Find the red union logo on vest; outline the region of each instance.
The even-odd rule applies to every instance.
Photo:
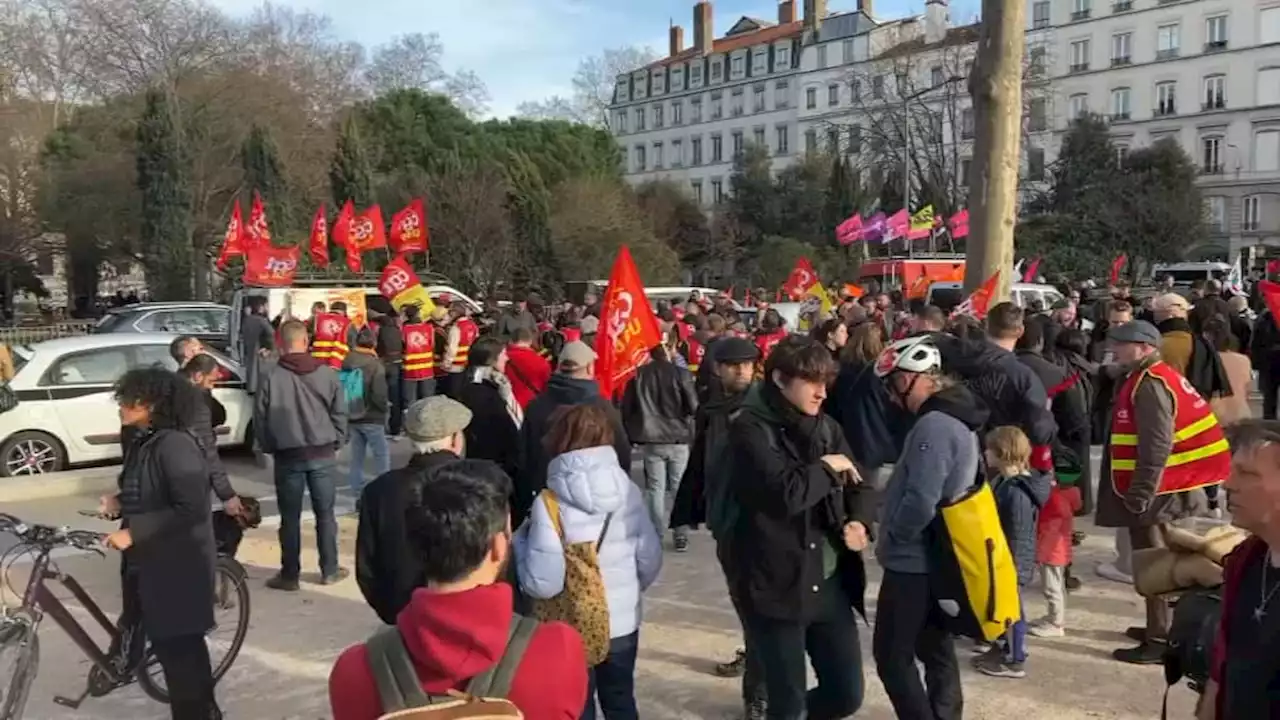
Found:
[[[410,348],[415,350],[423,348],[427,346],[426,338],[422,332],[411,332],[408,337],[408,345]]]
[[[1117,411],[1116,416],[1117,420],[1126,422],[1130,420],[1130,415],[1128,410],[1122,408]]]
[[[323,325],[323,330],[326,335],[331,336],[337,336],[341,330],[341,323],[336,320],[327,320]]]

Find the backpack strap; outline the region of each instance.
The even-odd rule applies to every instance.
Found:
[[[564,536],[563,531],[560,514],[558,498],[555,493],[548,489],[544,489],[540,494],[541,499],[548,513],[550,520],[557,535],[563,541]]]
[[[512,615],[507,644],[503,655],[495,665],[472,679],[466,687],[467,694],[476,697],[507,698],[514,678],[539,622],[535,619],[516,614]]]
[[[430,697],[423,691],[413,663],[398,629],[394,626],[380,630],[366,641],[368,660],[374,678],[383,712],[390,713],[412,708],[429,706],[432,702]]]

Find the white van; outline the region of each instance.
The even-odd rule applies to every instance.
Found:
[[[1223,262],[1184,262],[1168,264],[1156,264],[1152,266],[1151,277],[1153,284],[1160,286],[1166,277],[1172,277],[1175,287],[1189,288],[1198,281],[1202,282],[1214,279],[1225,281],[1232,271],[1233,265]]]
[[[1025,309],[1038,300],[1042,309],[1047,310],[1055,303],[1063,298],[1062,294],[1053,286],[1045,284],[1023,283],[1015,283],[1010,287],[1011,299],[1017,306]],[[926,297],[926,302],[939,307],[948,313],[965,299],[966,295],[961,282],[947,281],[940,281],[930,284]]]

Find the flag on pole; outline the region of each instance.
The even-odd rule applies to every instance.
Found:
[[[959,239],[968,236],[969,232],[969,214],[967,209],[963,209],[954,214],[947,222],[948,228],[953,238]]]
[[[875,240],[879,240],[884,236],[886,228],[886,215],[882,212],[878,212],[873,215],[863,224],[862,233],[862,240],[868,242]]]
[[[793,301],[797,301],[806,296],[813,287],[819,282],[817,274],[810,260],[803,256],[798,258],[794,267],[783,285],[782,289]]]
[[[316,267],[323,268],[327,267],[329,263],[328,242],[328,226],[323,202],[317,210],[313,219],[308,246],[310,260]]]
[[[1233,266],[1228,276],[1226,283],[1226,288],[1233,294],[1244,295],[1244,284],[1242,264],[1242,253],[1238,253]]]
[[[1122,253],[1114,259],[1111,266],[1109,282],[1112,286],[1118,284],[1120,278],[1121,272],[1127,263],[1128,259],[1126,254]]]
[[[1271,314],[1273,322],[1280,328],[1280,284],[1267,280],[1260,280],[1257,285],[1259,291],[1266,306]]]
[[[979,320],[985,318],[995,292],[1000,273],[999,269],[952,311],[951,317],[967,314]]]
[[[1022,275],[1022,282],[1027,283],[1035,282],[1035,278],[1037,277],[1042,258],[1036,257],[1027,266]]]
[[[883,241],[887,243],[895,239],[902,237],[906,237],[909,230],[910,220],[907,210],[905,208],[885,219],[885,230]]]
[[[855,214],[841,223],[836,229],[836,236],[837,240],[841,246],[847,246],[860,239],[861,240],[863,224],[860,214]]]
[[[658,322],[644,293],[644,287],[628,247],[623,245],[616,258],[601,305],[601,327],[596,339],[596,361],[595,376],[604,397],[612,398],[616,389],[621,388],[638,367],[648,359],[651,349],[662,341]]]
[[[909,225],[908,238],[912,240],[927,238],[931,235],[934,227],[934,211],[932,205],[927,205],[909,217]]]
[[[224,270],[230,258],[244,255],[244,230],[239,201],[236,199],[224,234],[224,238],[216,264],[219,270]]]

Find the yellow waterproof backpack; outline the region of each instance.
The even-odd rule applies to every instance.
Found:
[[[1002,528],[993,493],[988,482],[980,477],[971,488],[958,498],[940,505],[928,533],[931,543],[930,563],[931,589],[944,614],[950,619],[949,630],[953,633],[986,642],[994,641],[1021,617],[1020,600],[1016,565]]]

